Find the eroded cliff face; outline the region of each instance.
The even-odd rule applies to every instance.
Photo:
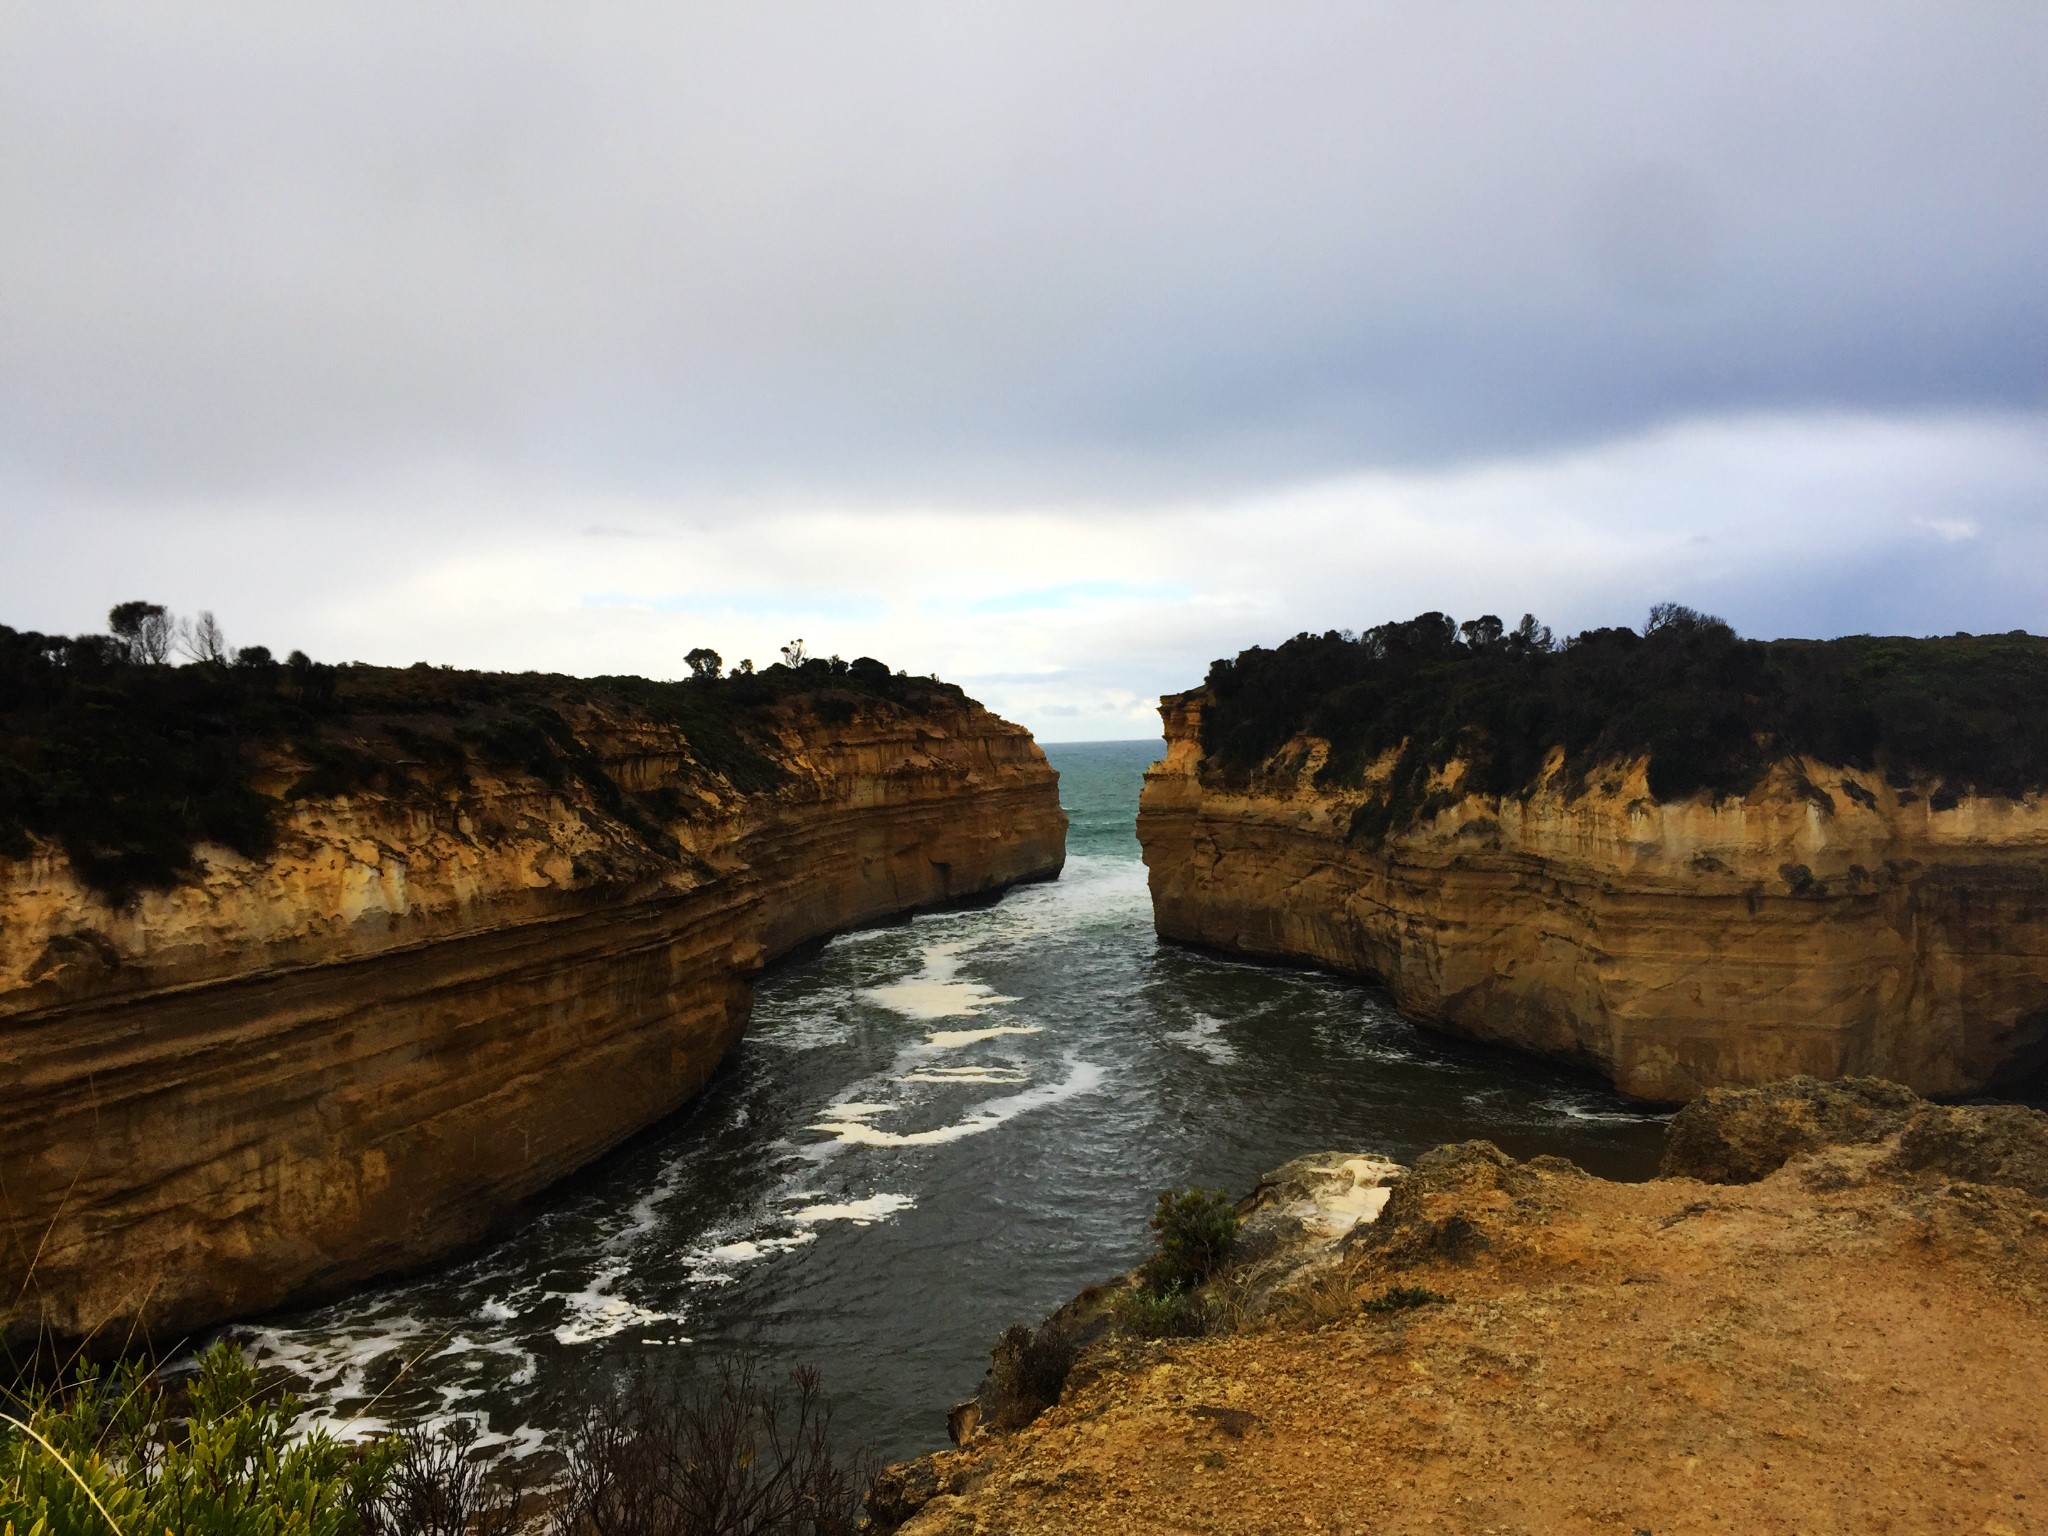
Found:
[[[119,1336],[138,1326],[162,1338],[423,1263],[482,1237],[520,1203],[688,1100],[740,1034],[760,966],[799,943],[841,929],[1057,875],[1065,847],[1056,776],[1028,734],[966,701],[916,714],[874,706],[834,723],[792,711],[778,717],[769,754],[784,778],[777,789],[744,794],[698,764],[679,730],[584,704],[568,712],[577,737],[624,791],[675,789],[665,845],[610,812],[583,785],[473,768],[460,792],[426,800],[365,793],[285,802],[276,854],[258,861],[203,846],[196,879],[117,909],[93,895],[51,845],[0,866],[0,1304],[9,1333]],[[304,766],[280,758],[265,770],[279,790]]]
[[[1884,1076],[1928,1095],[1965,1095],[2048,1063],[2048,807],[2039,799],[1935,798],[1926,785],[1893,787],[1880,776],[1809,762],[1783,764],[1745,798],[1656,803],[1640,764],[1617,768],[1574,792],[1554,770],[1524,799],[1462,794],[1456,764],[1439,780],[1436,811],[1375,845],[1352,828],[1375,783],[1335,790],[1316,783],[1326,744],[1299,738],[1236,788],[1203,759],[1200,690],[1163,700],[1168,755],[1148,772],[1138,822],[1161,937],[1250,956],[1306,961],[1386,983],[1405,1014],[1442,1029],[1588,1063],[1639,1098],[1681,1102],[1712,1086],[1757,1084],[1794,1074]]]

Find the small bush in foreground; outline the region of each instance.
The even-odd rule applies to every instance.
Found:
[[[1234,1202],[1224,1191],[1191,1189],[1180,1192],[1163,1192],[1149,1225],[1157,1237],[1158,1251],[1145,1268],[1149,1288],[1159,1294],[1192,1289],[1208,1281],[1227,1261],[1237,1237],[1239,1221]]]
[[[1112,1304],[1117,1325],[1121,1331],[1138,1337],[1156,1339],[1201,1337],[1209,1331],[1211,1319],[1209,1306],[1201,1294],[1193,1291],[1177,1290],[1161,1293],[1145,1287],[1134,1287],[1118,1293]]]
[[[829,1415],[815,1371],[797,1371],[788,1394],[762,1389],[748,1365],[726,1362],[708,1387],[681,1392],[643,1382],[595,1410],[568,1440],[569,1485],[537,1524],[517,1487],[506,1488],[474,1455],[476,1428],[465,1420],[439,1431],[414,1431],[365,1446],[343,1445],[317,1429],[301,1438],[292,1431],[301,1405],[291,1396],[259,1397],[255,1370],[232,1345],[211,1349],[183,1398],[166,1392],[144,1364],[130,1362],[109,1373],[81,1366],[63,1388],[28,1387],[0,1396],[0,1532],[7,1536],[508,1536],[521,1529],[548,1536],[851,1536],[870,1469],[864,1457],[841,1458],[829,1444]]]
[[[374,1494],[361,1503],[362,1536],[508,1536],[519,1529],[524,1500],[520,1488],[500,1486],[471,1454],[477,1431],[473,1421],[458,1420],[442,1433],[407,1432],[386,1455],[396,1454]]]
[[[983,1411],[992,1428],[1005,1432],[1026,1426],[1058,1401],[1081,1347],[1078,1331],[1060,1322],[1047,1322],[1036,1329],[1020,1324],[1003,1333],[994,1349],[989,1379],[983,1390]]]
[[[320,1432],[295,1440],[290,1429],[299,1407],[290,1397],[259,1400],[254,1371],[237,1351],[223,1344],[208,1353],[190,1390],[189,1416],[181,1422],[169,1412],[162,1387],[139,1363],[103,1374],[88,1366],[63,1391],[32,1390],[10,1405],[0,1423],[0,1529],[29,1536],[309,1536],[355,1536],[398,1452],[390,1445],[363,1450],[341,1445]]]
[[[673,1392],[642,1381],[619,1402],[591,1415],[570,1439],[570,1481],[552,1526],[555,1536],[850,1536],[856,1529],[870,1468],[863,1457],[841,1459],[829,1442],[830,1416],[815,1369],[796,1370],[787,1395],[763,1388],[749,1363],[726,1361],[707,1385]]]
[[[1139,1272],[1139,1284],[1118,1294],[1111,1305],[1118,1327],[1124,1332],[1146,1338],[1196,1337],[1208,1332],[1221,1321],[1219,1307],[1201,1289],[1223,1270],[1236,1243],[1240,1223],[1234,1202],[1224,1191],[1193,1189],[1163,1192],[1149,1224],[1156,1237],[1156,1251]]]

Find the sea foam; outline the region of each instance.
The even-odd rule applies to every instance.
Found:
[[[877,1147],[927,1146],[943,1144],[986,1132],[1024,1113],[1095,1091],[1104,1079],[1101,1067],[1068,1057],[1069,1073],[1059,1082],[1034,1088],[1008,1097],[986,1101],[970,1108],[962,1119],[951,1124],[915,1132],[893,1132],[855,1120],[824,1120],[808,1128],[829,1134],[842,1145]]]

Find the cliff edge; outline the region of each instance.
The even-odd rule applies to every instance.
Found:
[[[1435,1149],[1405,1172],[1371,1173],[1380,1210],[1358,1208],[1365,1157],[1307,1158],[1267,1180],[1246,1206],[1248,1236],[1268,1228],[1267,1243],[1212,1283],[1219,1329],[1207,1338],[1149,1342],[1105,1331],[1083,1350],[1053,1408],[1016,1433],[976,1432],[962,1448],[888,1469],[869,1500],[879,1528],[910,1536],[1114,1532],[1883,1532],[2048,1530],[2048,1438],[2037,1407],[2048,1373],[2048,1118],[2030,1109],[1933,1107],[1892,1083],[1795,1080],[1767,1090],[1725,1090],[1695,1101],[1674,1122],[1664,1176],[1640,1185],[1604,1182],[1552,1157],[1517,1163],[1483,1141]]]
[[[111,687],[214,687],[284,723],[265,739],[237,741],[240,765],[216,798],[240,793],[268,819],[233,846],[200,833],[165,853],[97,831],[91,804],[63,817],[24,791],[17,802],[74,836],[15,829],[0,861],[0,1316],[14,1337],[174,1335],[425,1263],[483,1237],[527,1199],[689,1099],[740,1035],[761,966],[808,939],[1058,874],[1066,831],[1054,774],[1030,736],[945,685],[813,663],[801,674],[668,685],[344,667],[313,683],[113,672]],[[29,765],[59,787],[73,736],[57,732]]]
[[[1254,704],[1222,665],[1209,686],[1163,700],[1167,754],[1147,775],[1138,821],[1160,936],[1234,954],[1311,962],[1386,984],[1404,1014],[1444,1030],[1579,1061],[1641,1099],[1681,1102],[1711,1087],[1762,1083],[1793,1074],[1886,1076],[1924,1094],[1961,1096],[2029,1076],[2048,1064],[2048,804],[2027,777],[2043,770],[2020,731],[1967,691],[1970,682],[2031,722],[2031,694],[1965,651],[1950,700],[1982,734],[1990,769],[1943,771],[1941,731],[1891,750],[1852,689],[1809,676],[1842,658],[1809,645],[1776,721],[1755,698],[1768,673],[1714,717],[1714,732],[1744,743],[1733,759],[1706,753],[1690,721],[1667,727],[1706,687],[1682,671],[1660,692],[1634,675],[1654,672],[1657,644],[1628,634],[1629,645],[1594,638],[1585,661],[1542,649],[1498,660],[1452,641],[1441,661],[1409,666],[1378,694],[1391,662],[1365,657],[1363,682],[1321,690],[1290,711],[1265,706],[1288,679],[1260,680]],[[2048,655],[2033,637],[1995,637],[2033,668]],[[1802,689],[1855,718],[1814,726]],[[1919,722],[1913,697],[1879,696],[1903,720]],[[1342,657],[1362,641],[1303,638]],[[1600,687],[1623,697],[1597,709],[1581,693]]]

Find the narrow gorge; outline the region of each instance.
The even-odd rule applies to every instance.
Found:
[[[21,836],[0,855],[0,1289],[10,1337],[174,1338],[197,1328],[415,1268],[479,1241],[540,1192],[690,1099],[743,1031],[754,977],[774,958],[832,932],[988,895],[1061,870],[1066,825],[1053,772],[1030,736],[945,685],[890,675],[874,663],[815,664],[772,685],[749,677],[674,686],[340,668],[341,704],[329,678],[304,731],[249,745],[250,783],[275,823],[254,855],[200,839],[180,876],[124,892],[59,837]]]

